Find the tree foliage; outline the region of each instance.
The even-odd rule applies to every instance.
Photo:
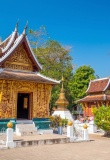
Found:
[[[43,45],[38,45],[37,41],[39,40],[37,39],[41,39],[39,33],[39,31],[36,31],[30,30],[31,40],[31,44],[34,44],[34,46],[32,45],[34,53],[35,53],[36,57],[41,65],[42,65],[42,69],[41,73],[44,75],[54,79],[61,80],[63,74],[65,80],[64,82],[64,86],[66,93],[68,101],[69,100],[71,100],[70,96],[70,92],[68,88],[68,83],[72,75],[73,68],[72,63],[72,58],[69,53],[70,53],[70,50],[65,48],[59,43],[57,41],[51,40],[46,40],[44,45],[44,42]],[[60,91],[61,87],[61,85],[57,85],[53,87],[51,99],[50,104],[50,112],[54,106],[55,108],[55,103],[59,96]],[[40,30],[41,35],[45,36],[44,35],[42,30],[42,33]],[[35,48],[35,44],[37,44],[36,46]],[[33,40],[32,38],[33,36]]]
[[[110,131],[110,106],[108,107],[102,106],[98,108],[96,108],[93,110],[94,116],[94,121],[98,128],[103,129],[105,131],[107,132],[105,133],[109,133]]]
[[[30,43],[33,49],[34,48],[41,47],[45,46],[46,41],[50,38],[47,31],[45,26],[40,26],[40,28],[36,30],[30,29],[29,28],[29,33],[28,38],[29,36]]]
[[[71,61],[72,59],[70,55],[69,54],[69,50],[66,49],[60,45],[57,41],[50,40],[48,41],[47,42],[45,47],[38,48],[33,50],[35,51],[34,52],[38,60],[41,64],[43,68],[41,72],[45,75],[50,77],[53,78],[57,79],[61,79],[62,72],[63,73],[67,75],[66,78],[67,78],[69,74],[69,78],[71,76],[72,68]]]
[[[90,80],[92,80],[96,78],[94,74],[95,74],[95,71],[89,66],[83,65],[85,66],[82,66],[76,69],[75,73],[73,74],[72,78],[69,83],[69,86],[72,97],[74,100],[75,101],[85,96],[87,88],[88,88],[88,83],[89,85]]]
[[[49,40],[48,42],[47,40],[46,46],[41,48],[34,49],[34,52],[38,60],[41,64],[43,67],[43,68],[41,72],[42,74],[54,79],[61,80],[63,73],[65,80],[64,82],[64,86],[67,94],[68,90],[68,82],[71,77],[72,73],[72,69],[73,69],[71,62],[72,58],[71,57],[69,54],[69,50],[66,49],[60,45],[57,41]],[[58,98],[61,86],[62,85],[58,85],[54,87],[52,91],[51,101],[50,105],[50,109],[54,107],[55,105],[55,103]]]
[[[71,110],[75,101],[85,96],[85,93],[89,83],[89,81],[95,78],[95,74],[94,76],[95,71],[89,66],[82,66],[78,68],[74,74],[73,73],[72,57],[70,55],[70,50],[64,47],[59,43],[57,41],[51,40],[50,39],[45,27],[43,26],[41,26],[39,30],[35,31],[31,29],[30,31],[29,29],[29,35],[33,50],[40,64],[41,64],[43,68],[41,72],[44,75],[54,79],[61,80],[63,73],[64,79],[64,86],[67,100],[69,101],[69,106],[67,107]],[[59,96],[61,85],[55,85],[57,86],[53,87],[51,99],[50,104],[50,113],[52,109],[54,106],[55,108],[55,103]]]

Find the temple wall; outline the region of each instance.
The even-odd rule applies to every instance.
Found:
[[[83,112],[84,116],[89,116],[87,117],[93,116],[93,108],[97,107],[97,105],[91,102],[86,102],[82,104],[83,106]]]
[[[32,82],[17,81],[7,80],[0,80],[0,118],[16,118],[17,116],[17,97],[18,93],[30,93],[31,98],[30,99],[30,116],[31,118],[38,117],[47,117],[49,112],[49,103],[51,94],[52,86],[53,85],[47,84],[40,84]]]
[[[110,101],[96,101],[95,103],[93,102],[83,102],[82,104],[83,108],[83,112],[84,116],[89,116],[87,117],[94,116],[93,113],[93,109],[96,108],[101,107],[99,106],[105,105],[106,107],[110,106]]]

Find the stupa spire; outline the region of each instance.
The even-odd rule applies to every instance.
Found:
[[[59,98],[56,102],[55,104],[58,106],[58,110],[65,110],[67,106],[69,103],[66,98],[65,95],[64,87],[63,82],[64,84],[64,78],[62,74],[62,80],[61,78],[62,86],[60,93]]]
[[[62,86],[62,90],[64,87],[63,82],[64,84],[64,78],[62,73],[62,80],[61,78]]]

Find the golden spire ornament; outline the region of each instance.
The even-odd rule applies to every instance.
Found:
[[[54,103],[58,106],[58,110],[64,110],[68,107],[67,106],[69,103],[66,98],[65,96],[64,85],[63,86],[64,78],[62,74],[62,81],[61,79],[62,85],[62,87],[60,92],[59,99]]]

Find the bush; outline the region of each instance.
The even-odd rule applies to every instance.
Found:
[[[62,118],[58,115],[53,115],[55,116],[50,116],[51,126],[51,127],[56,128],[59,126],[67,126],[68,121],[65,117],[65,119]]]
[[[96,108],[93,110],[94,116],[94,121],[98,128],[102,129],[107,133],[105,134],[109,134],[110,132],[110,106],[108,107],[104,106],[100,106],[102,107]]]

